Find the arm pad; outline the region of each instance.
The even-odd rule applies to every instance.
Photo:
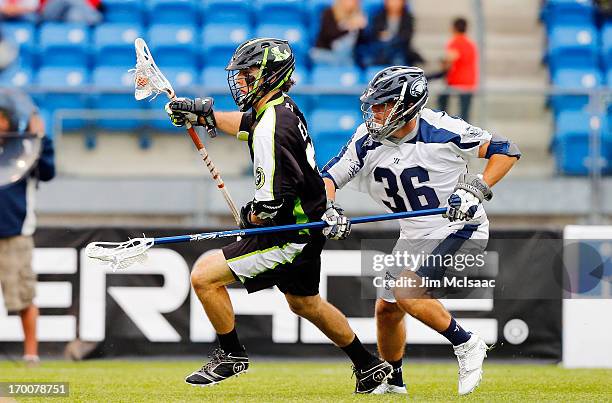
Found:
[[[521,153],[517,145],[510,140],[503,136],[497,134],[493,134],[486,152],[485,158],[488,159],[495,154],[501,154],[520,159]]]

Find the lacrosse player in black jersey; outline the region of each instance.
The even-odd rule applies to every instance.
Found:
[[[191,275],[192,285],[218,335],[219,348],[215,349],[209,362],[186,378],[188,384],[203,386],[213,385],[247,370],[249,363],[247,354],[237,335],[234,314],[226,286],[239,280],[250,294],[275,285],[284,294],[291,310],[316,325],[330,340],[343,349],[353,362],[356,376],[356,393],[370,393],[390,376],[393,367],[366,350],[350,327],[346,318],[340,311],[319,296],[321,254],[326,238],[343,239],[351,228],[339,205],[327,201],[324,184],[316,165],[313,145],[308,133],[305,119],[298,107],[286,94],[293,83],[291,78],[296,61],[289,45],[284,39],[258,38],[246,42],[238,47],[226,68],[231,92],[240,112],[213,112],[213,99],[207,98],[194,100],[182,98],[167,103],[166,109],[175,125],[180,126],[189,121],[195,125],[215,126],[226,133],[235,134],[239,139],[247,141],[253,162],[255,192],[254,199],[241,209],[241,227],[252,227],[304,223],[324,219],[331,225],[323,230],[307,230],[249,237],[225,246],[221,251],[198,260]]]

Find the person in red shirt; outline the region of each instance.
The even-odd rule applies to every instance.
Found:
[[[446,73],[447,86],[452,90],[462,91],[459,95],[460,111],[460,117],[468,122],[472,95],[472,91],[477,90],[479,74],[478,65],[478,50],[475,44],[466,34],[468,25],[466,19],[462,18],[457,18],[453,21],[452,28],[452,37],[448,43],[446,48],[447,54],[443,62]],[[438,101],[440,110],[446,110],[449,98],[449,94],[441,94]]]

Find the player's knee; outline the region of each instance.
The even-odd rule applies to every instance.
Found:
[[[286,298],[289,305],[290,310],[298,316],[307,317],[312,315],[319,310],[319,306],[320,300],[319,296],[296,296],[286,295]]]
[[[405,314],[395,303],[390,303],[383,300],[378,300],[376,304],[375,311],[375,316],[378,323],[382,324],[386,324],[395,323],[401,321]]]
[[[413,316],[419,312],[422,305],[423,299],[412,299],[404,298],[402,299],[398,299],[397,302],[398,307],[405,312]]]
[[[191,283],[194,289],[200,290],[204,290],[214,288],[214,283],[211,278],[207,275],[208,269],[212,263],[212,256],[206,256],[199,259],[195,264],[191,273]]]

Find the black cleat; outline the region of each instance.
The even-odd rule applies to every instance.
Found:
[[[209,356],[211,360],[198,370],[194,372],[185,379],[185,382],[193,386],[212,386],[226,379],[240,374],[247,371],[249,364],[248,357],[246,351],[240,352],[226,353],[220,348],[215,348]]]
[[[353,371],[356,377],[356,381],[355,394],[367,394],[371,393],[380,385],[392,376],[393,370],[392,365],[383,360],[377,359],[377,360],[365,367],[359,369],[354,367]]]

